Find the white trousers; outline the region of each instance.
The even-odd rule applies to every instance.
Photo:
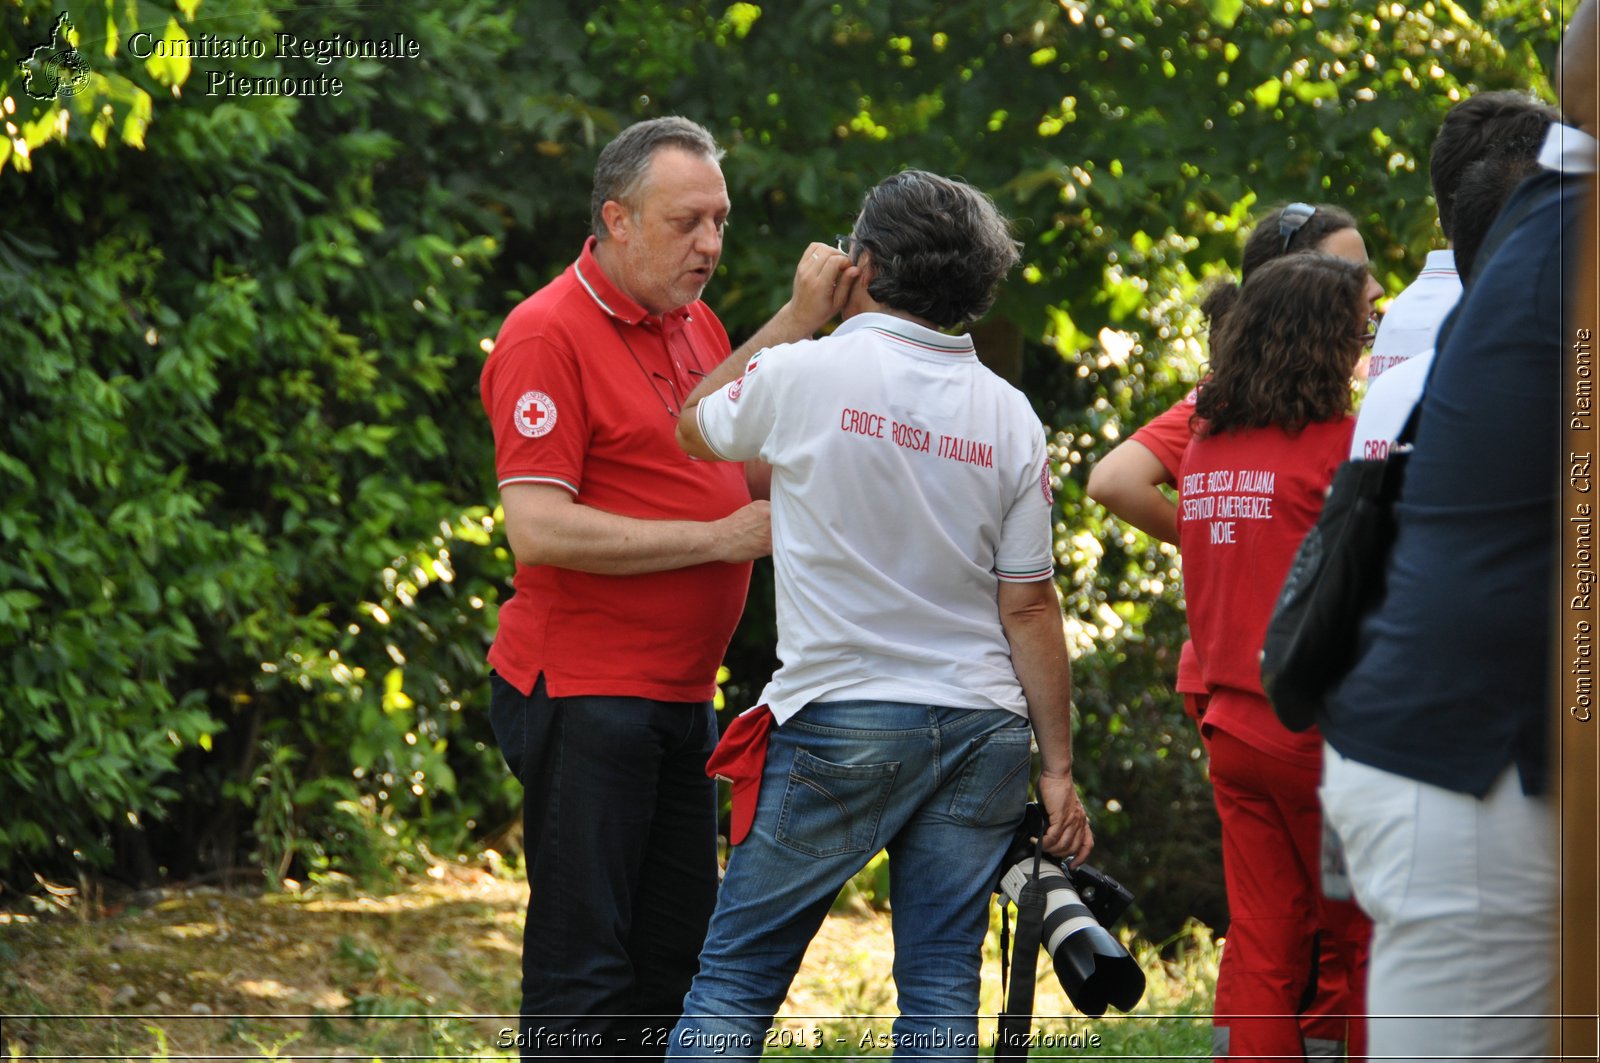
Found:
[[[1343,843],[1355,899],[1374,921],[1368,981],[1369,1057],[1373,1060],[1538,1060],[1552,1053],[1557,910],[1557,827],[1550,798],[1524,796],[1515,767],[1508,767],[1484,799],[1435,787],[1349,760],[1326,744],[1322,798],[1326,818]]]

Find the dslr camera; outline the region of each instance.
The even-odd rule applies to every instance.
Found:
[[[998,891],[1021,909],[1023,889],[1036,877],[1045,894],[1041,946],[1050,954],[1058,979],[1075,1007],[1088,1016],[1103,1017],[1108,1005],[1126,1013],[1141,1000],[1147,983],[1143,971],[1110,930],[1132,903],[1132,893],[1111,877],[1087,864],[1074,867],[1043,852],[1040,842],[1047,824],[1042,806],[1030,802],[1003,863]]]

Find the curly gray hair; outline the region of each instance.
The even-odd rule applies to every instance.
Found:
[[[867,193],[853,233],[857,242],[871,253],[874,273],[867,292],[879,302],[946,328],[977,321],[992,307],[999,283],[1020,260],[1019,243],[1013,238],[1009,221],[1000,213],[990,197],[962,181],[918,170],[907,170],[885,179]]]

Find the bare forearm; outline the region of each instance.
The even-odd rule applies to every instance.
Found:
[[[750,359],[765,348],[811,338],[822,327],[840,313],[858,271],[844,255],[829,245],[813,243],[803,252],[795,272],[791,297],[775,315],[692,390],[685,403],[686,410],[741,376]]]
[[[1030,718],[1041,754],[1043,771],[1058,775],[1070,775],[1073,765],[1071,717],[1071,667],[1060,615],[1052,593],[1050,603],[1002,617],[1003,628],[1010,646],[1013,665],[1028,705]]]
[[[720,519],[706,522],[644,519],[615,514],[577,503],[563,489],[551,487],[509,488],[503,493],[508,539],[518,561],[527,565],[545,565],[598,574],[627,575],[670,570],[716,561],[738,562],[770,553],[770,508],[766,502],[753,502]]]
[[[1160,485],[1172,482],[1172,476],[1153,452],[1136,440],[1127,440],[1099,460],[1091,471],[1086,486],[1086,493],[1118,518],[1163,541],[1176,544],[1177,540],[1177,506],[1160,490]]]
[[[809,338],[815,330],[803,331],[794,321],[791,303],[784,308],[697,385],[687,398],[681,418],[683,428],[693,421],[698,403],[743,375],[750,358],[767,347]],[[760,460],[748,460],[744,462],[748,489],[754,499],[770,499],[772,468]],[[716,456],[696,437],[686,445],[684,432],[681,427],[678,433],[679,443],[690,453],[703,459],[714,460]]]
[[[714,560],[709,525],[683,521],[651,521],[621,516],[575,504],[557,519],[546,521],[535,531],[512,536],[513,547],[519,561],[594,573],[622,575],[669,570]]]
[[[1073,778],[1070,657],[1062,624],[1059,600],[1051,580],[1025,584],[1002,583],[999,596],[1000,619],[1011,650],[1013,666],[1028,704],[1029,713],[1042,762],[1037,791],[1049,821],[1042,843],[1046,851],[1082,862],[1091,852],[1095,840]]]
[[[1134,485],[1090,495],[1116,517],[1155,538],[1176,545],[1178,541],[1178,506],[1155,485]]]
[[[700,382],[690,393],[685,403],[685,409],[691,408],[700,401],[742,376],[751,357],[768,347],[810,338],[816,329],[804,329],[796,317],[792,303],[787,303],[773,317]]]

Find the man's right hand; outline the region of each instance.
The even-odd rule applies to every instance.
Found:
[[[860,268],[850,263],[849,257],[831,245],[814,242],[804,250],[796,267],[791,298],[781,313],[788,312],[794,326],[803,336],[810,336],[840,313],[847,301],[852,287],[860,273]]]
[[[771,532],[770,503],[759,499],[744,506],[718,521],[711,522],[710,528],[716,540],[718,559],[732,563],[748,561],[770,554],[772,549]]]

